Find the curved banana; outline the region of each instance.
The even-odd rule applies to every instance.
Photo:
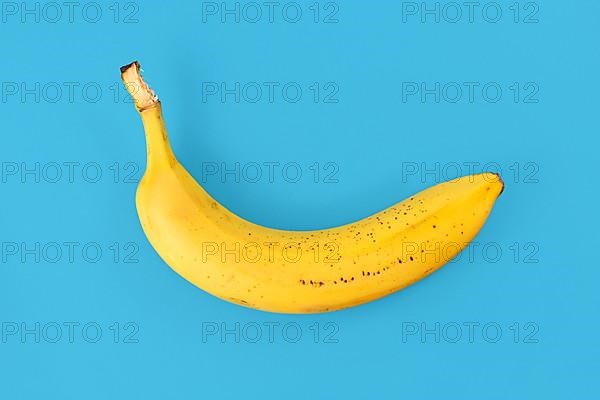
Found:
[[[137,190],[136,201],[139,218],[145,234],[160,256],[180,275],[195,285],[222,299],[256,309],[284,313],[315,313],[337,310],[368,302],[399,290],[423,278],[439,268],[459,253],[476,235],[484,223],[504,185],[498,175],[488,173],[468,176],[434,186],[374,215],[354,223],[334,228],[315,231],[288,231],[266,228],[240,218],[222,206],[201,187],[176,159],[170,146],[158,98],[141,78],[139,63],[135,62],[121,69],[123,79],[133,98],[144,124],[147,143],[147,168]]]

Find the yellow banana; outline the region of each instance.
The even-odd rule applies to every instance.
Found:
[[[147,168],[137,190],[136,203],[140,221],[147,238],[166,263],[188,281],[219,298],[245,306],[267,311],[285,313],[314,313],[338,310],[374,300],[399,290],[423,278],[439,268],[460,252],[475,237],[487,218],[504,185],[499,175],[490,173],[468,176],[434,186],[374,215],[354,223],[334,228],[314,231],[288,231],[266,228],[242,219],[222,206],[203,189],[176,159],[170,146],[158,98],[141,77],[139,63],[135,62],[122,68],[122,78],[132,96],[143,121],[147,144]]]

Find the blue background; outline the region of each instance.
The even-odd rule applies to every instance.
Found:
[[[600,273],[593,260],[598,247],[597,168],[600,52],[597,44],[600,4],[593,1],[539,3],[538,24],[521,21],[534,9],[521,10],[518,24],[506,1],[499,23],[486,22],[477,9],[474,22],[419,21],[420,14],[402,19],[402,2],[342,2],[336,15],[338,23],[315,23],[307,1],[300,22],[288,24],[276,10],[275,21],[251,23],[204,14],[201,1],[144,1],[134,6],[122,2],[116,24],[113,2],[99,2],[104,14],[98,23],[85,22],[78,7],[72,24],[65,15],[55,23],[5,14],[0,24],[2,100],[0,108],[2,178],[0,204],[2,259],[0,267],[0,318],[5,336],[0,342],[0,397],[5,398],[289,398],[597,398],[600,349],[597,344]],[[247,219],[265,225],[290,229],[328,227],[363,218],[446,177],[406,175],[406,166],[424,163],[426,168],[471,162],[500,164],[507,188],[480,234],[472,259],[464,257],[406,290],[361,307],[323,315],[291,316],[262,313],[223,302],[193,287],[170,270],[147,243],[135,213],[134,194],[145,163],[145,145],[140,120],[120,85],[119,66],[140,59],[147,79],[161,97],[175,153],[195,177],[202,176],[203,163],[295,162],[302,166],[303,178],[296,184],[276,176],[274,182],[211,178],[202,183],[220,202]],[[256,103],[213,96],[203,101],[202,82],[270,82],[296,82],[304,89],[300,102],[286,102],[278,91],[272,104],[264,97]],[[403,101],[403,82],[447,83],[496,82],[504,92],[498,103],[487,102],[478,90],[472,103],[464,96],[456,103],[412,96]],[[5,335],[13,327],[32,329],[52,323],[79,322],[72,344],[66,327],[57,343],[49,342],[50,330],[36,343],[35,335]],[[65,253],[52,263],[48,254],[11,253],[11,242],[31,247],[78,242],[73,261]],[[263,326],[263,336],[255,343],[229,335],[202,336],[207,327],[224,324],[227,328]],[[309,87],[315,82],[338,85],[337,103],[314,102]],[[314,182],[310,164],[334,162],[336,183]],[[403,335],[403,329],[424,324],[431,330],[439,323],[442,338]],[[63,166],[58,183],[49,182],[50,167],[67,162],[79,163],[71,183]],[[103,329],[97,344],[82,337],[81,328],[90,322]],[[102,249],[102,258],[94,264],[80,254],[86,242]],[[282,335],[281,326],[290,323],[303,329],[297,343]],[[494,344],[481,328],[489,322],[501,327],[503,336]],[[503,250],[497,263],[481,253],[486,242]],[[524,103],[525,85],[531,81],[538,89],[534,103]],[[471,344],[464,322],[480,323]],[[461,339],[451,344],[452,331],[453,322],[463,327]],[[81,171],[87,163],[100,168],[102,177],[93,184],[94,170]],[[263,323],[278,323],[272,344]],[[518,81],[522,92],[517,103],[509,86]],[[34,169],[37,162],[41,172],[22,176],[22,167]],[[320,20],[334,10],[321,2]],[[65,82],[79,84],[70,100]],[[21,96],[23,83],[38,93]],[[123,23],[130,13],[139,22]],[[121,332],[115,344],[114,322]],[[515,344],[514,323],[520,334]],[[50,90],[62,86],[62,95]]]

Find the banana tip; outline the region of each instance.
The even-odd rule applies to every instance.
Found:
[[[505,184],[500,174],[496,172],[493,172],[494,175],[496,175],[501,186],[500,192],[498,193],[498,197],[504,192],[505,188]]]

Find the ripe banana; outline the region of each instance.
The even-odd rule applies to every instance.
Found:
[[[242,219],[222,206],[203,189],[176,159],[170,146],[159,99],[142,78],[139,63],[135,62],[120,69],[123,79],[141,116],[145,130],[147,146],[147,168],[137,190],[136,205],[142,227],[147,237],[160,256],[180,275],[195,285],[222,299],[245,306],[266,311],[285,313],[317,313],[337,310],[369,302],[399,290],[423,278],[442,266],[464,249],[482,227],[504,185],[499,175],[490,173],[468,176],[434,186],[368,218],[340,227],[315,231],[288,231],[266,228]]]

